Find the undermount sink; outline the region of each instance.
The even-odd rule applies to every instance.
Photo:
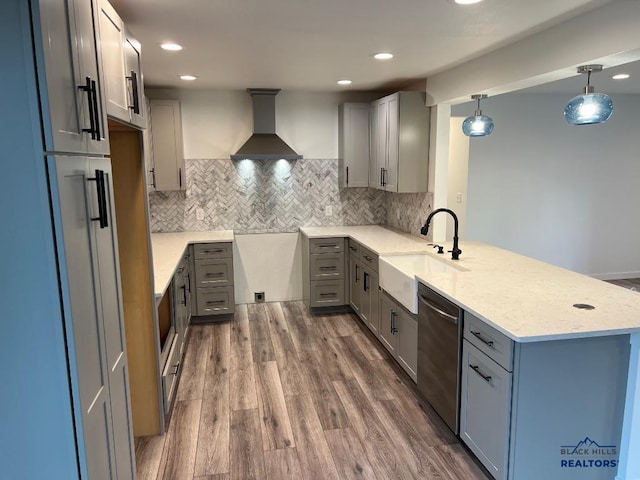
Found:
[[[426,254],[413,254],[411,255],[395,255],[379,257],[379,283],[382,288],[414,314],[418,314],[418,302],[417,298],[418,286],[416,275],[424,276],[433,273],[446,273],[459,272],[464,270]]]

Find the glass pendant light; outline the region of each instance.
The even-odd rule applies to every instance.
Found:
[[[598,72],[602,70],[602,65],[585,65],[577,67],[577,72],[582,74],[587,72],[587,84],[584,89],[584,93],[571,99],[564,111],[565,118],[570,125],[585,125],[602,123],[609,119],[613,111],[613,103],[611,99],[608,95],[601,93],[594,93],[594,87],[590,85],[590,77],[592,72]]]
[[[473,137],[477,137],[486,136],[492,133],[494,126],[493,120],[489,117],[482,114],[480,107],[480,100],[488,97],[486,94],[475,94],[470,97],[474,100],[477,100],[477,108],[473,116],[470,116],[465,119],[462,125],[463,132],[466,136]]]

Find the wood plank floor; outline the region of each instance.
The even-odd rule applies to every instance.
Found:
[[[301,302],[272,303],[238,306],[232,323],[193,325],[171,419],[166,435],[135,439],[138,480],[248,480],[435,479],[458,480],[489,479],[475,460],[446,427],[434,411],[416,399],[415,386],[354,314],[312,315]]]
[[[632,279],[609,280],[608,281],[608,282],[625,288],[635,288],[639,290],[640,290],[640,278],[634,278]]]

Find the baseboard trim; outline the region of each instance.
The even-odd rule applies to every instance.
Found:
[[[600,274],[594,274],[588,275],[594,278],[601,280],[614,280],[631,279],[640,278],[640,271],[635,271],[633,272],[606,273]]]

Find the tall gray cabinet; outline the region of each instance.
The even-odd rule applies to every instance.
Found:
[[[33,130],[39,130],[43,143],[34,142],[26,132],[23,139],[13,131],[13,143],[32,142],[32,157],[12,158],[12,162],[31,162],[34,166],[32,182],[47,179],[41,186],[43,195],[48,195],[49,223],[52,227],[51,237],[41,247],[52,246],[49,259],[57,263],[57,283],[43,285],[41,279],[33,278],[28,283],[37,303],[41,291],[50,288],[58,289],[60,314],[52,310],[50,322],[61,321],[63,335],[53,347],[67,353],[64,361],[68,376],[70,422],[62,429],[73,432],[74,444],[64,443],[65,453],[75,451],[75,472],[68,465],[57,470],[42,464],[34,477],[23,471],[11,478],[42,478],[135,479],[135,468],[130,406],[126,341],[124,331],[116,227],[115,222],[111,168],[107,127],[95,24],[95,3],[91,0],[33,0],[26,2],[3,2],[0,31],[21,32],[11,37],[13,42],[5,47],[22,52],[23,58],[12,66],[24,72],[24,81],[12,93],[30,99],[21,107],[29,112]],[[2,133],[3,150],[12,154],[17,148]],[[50,436],[48,420],[34,435]],[[40,392],[35,389],[22,395],[48,395],[47,391]],[[40,452],[23,443],[23,450]],[[26,178],[13,178],[17,182],[28,183]],[[52,354],[52,361],[62,362],[60,357]],[[33,375],[33,385],[38,385],[38,376]],[[16,273],[16,281],[21,281],[21,273]],[[28,344],[21,346],[29,353]],[[20,196],[12,200],[19,204]]]

